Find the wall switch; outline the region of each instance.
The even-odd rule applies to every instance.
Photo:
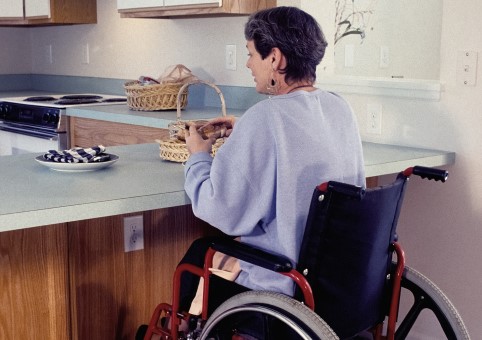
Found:
[[[51,44],[47,44],[49,45],[45,45],[45,59],[46,63],[51,64],[53,64],[53,49]]]
[[[478,53],[474,51],[459,51],[457,55],[457,84],[465,86],[476,86],[477,67]]]
[[[367,115],[366,120],[367,118],[366,132],[372,134],[381,134],[382,128],[382,105],[380,104],[367,104]]]
[[[82,45],[82,54],[81,52],[82,60],[82,64],[89,64],[90,62],[90,55],[89,44],[87,43]]]
[[[138,215],[136,216],[130,216],[124,218],[124,246],[125,252],[127,252],[144,249],[143,221],[143,215]]]
[[[236,45],[226,45],[225,50],[225,68],[228,70],[237,70],[237,66]]]
[[[380,62],[379,67],[382,68],[388,68],[389,64],[390,64],[390,60],[389,47],[387,46],[381,46],[380,49]]]
[[[346,45],[345,46],[345,59],[344,63],[345,67],[353,67],[354,65],[354,45],[352,44],[348,44]]]

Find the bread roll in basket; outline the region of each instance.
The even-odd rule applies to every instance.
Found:
[[[189,153],[184,139],[185,131],[191,123],[200,127],[209,121],[203,120],[195,120],[187,121],[181,119],[181,103],[178,99],[177,108],[177,120],[168,125],[169,133],[169,138],[162,140],[156,140],[160,145],[160,155],[161,159],[181,163],[186,162],[189,157]],[[205,139],[209,138],[213,135],[218,137],[212,147],[212,156],[214,156],[219,148],[224,143],[226,127],[209,125],[202,129],[198,130]],[[226,117],[226,107],[224,98],[222,92],[216,85],[200,80],[196,80],[185,84],[180,88],[179,93],[181,93],[192,85],[205,85],[214,89],[219,96],[221,103],[221,112],[222,116]]]

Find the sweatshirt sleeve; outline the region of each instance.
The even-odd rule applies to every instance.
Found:
[[[259,158],[253,158],[252,148],[257,146],[259,157],[263,158],[258,146],[249,141],[256,141],[256,130],[250,128],[246,129],[246,122],[240,122],[227,141],[218,151],[214,160],[208,153],[196,153],[189,158],[185,165],[185,190],[191,201],[194,214],[199,218],[207,222],[227,234],[238,236],[262,232],[264,227],[269,221],[273,200],[274,162],[265,159],[261,163]],[[266,146],[267,151],[271,148]]]

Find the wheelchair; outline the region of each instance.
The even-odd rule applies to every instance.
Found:
[[[180,264],[174,274],[172,304],[162,303],[157,306],[148,325],[141,325],[135,339],[207,339],[400,339],[413,338],[411,331],[423,311],[432,312],[447,339],[471,339],[462,319],[452,303],[438,287],[421,273],[405,265],[404,251],[398,242],[396,229],[407,183],[411,175],[443,182],[448,178],[448,171],[415,165],[399,173],[393,183],[373,188],[364,188],[333,181],[321,184],[314,189],[298,262],[296,267],[284,256],[269,253],[229,238],[212,241],[206,254],[203,268],[187,263]],[[213,255],[217,251],[289,277],[296,283],[296,292],[294,297],[268,291],[253,291],[244,287],[231,290],[235,295],[224,301],[215,301],[217,284],[238,285],[211,274]],[[198,316],[190,315],[179,308],[181,276],[187,271],[204,279],[202,314]],[[405,299],[406,293],[410,295],[408,312],[404,315],[399,313],[400,299]],[[188,327],[180,330],[181,321]]]

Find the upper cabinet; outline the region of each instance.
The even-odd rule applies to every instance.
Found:
[[[188,17],[193,16],[217,16],[240,15],[248,15],[259,10],[274,7],[276,6],[276,0],[179,0],[117,0],[118,10],[123,18],[156,18],[180,16]]]
[[[0,25],[16,26],[14,25],[25,26],[49,25],[60,24],[88,24],[97,22],[97,13],[96,0],[2,0],[0,3]]]

